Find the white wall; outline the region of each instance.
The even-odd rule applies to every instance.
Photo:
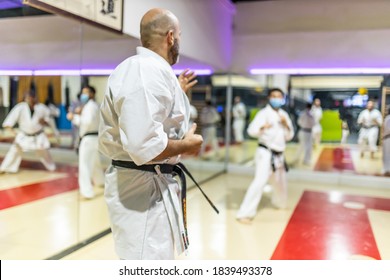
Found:
[[[3,96],[3,106],[5,107],[9,107],[10,91],[10,77],[8,76],[0,76],[0,87],[2,88]]]
[[[68,84],[70,95],[70,103],[75,100],[77,99],[77,94],[80,93],[81,88],[81,76],[62,76],[61,79],[61,88],[62,96],[61,98],[62,104],[65,104],[65,89],[67,84]]]
[[[247,71],[252,68],[325,68],[360,67],[390,67],[390,49],[389,47],[390,29],[388,30],[351,31],[296,33],[280,34],[268,34],[241,36],[237,36],[235,40],[235,49],[233,63],[233,69],[238,72]]]
[[[390,67],[390,22],[388,14],[390,10],[390,1],[379,0],[333,1],[302,1],[280,1],[258,2],[237,6],[236,26],[234,40],[233,69],[238,72],[245,72],[252,68],[315,68],[368,67]]]
[[[182,33],[180,51],[184,56],[206,62],[215,67],[215,70],[227,70],[230,66],[232,50],[232,23],[235,10],[234,6],[227,0],[160,0],[134,1],[126,0],[124,3],[124,33],[128,34],[139,39],[139,27],[141,18],[149,9],[157,7],[165,8],[173,12],[179,19]]]
[[[89,79],[89,85],[93,86],[95,88],[96,92],[95,100],[99,103],[100,103],[104,100],[103,99],[105,92],[108,79],[108,76],[90,76]]]

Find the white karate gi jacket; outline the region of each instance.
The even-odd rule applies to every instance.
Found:
[[[137,54],[123,61],[114,71],[109,78],[106,92],[101,107],[101,121],[99,131],[99,148],[102,153],[112,159],[128,161],[133,161],[138,165],[148,164],[166,148],[168,139],[182,139],[188,129],[190,104],[177,79],[170,65],[162,57],[150,50],[142,47],[137,47]],[[154,173],[110,166],[106,172],[105,185],[105,196],[109,211],[116,250],[121,259],[174,259],[173,247],[177,247],[178,255],[185,250],[181,234],[184,232],[180,202],[178,198],[180,191],[177,181],[169,174]],[[179,155],[162,161],[173,164],[179,162]]]
[[[19,130],[15,138],[14,143],[18,145],[23,151],[27,151],[47,149],[50,148],[50,142],[44,132],[43,134],[44,126],[38,122],[42,118],[48,123],[50,119],[50,115],[49,111],[45,105],[39,103],[34,105],[34,113],[32,116],[29,106],[26,102],[21,102],[16,105],[9,113],[3,123],[3,127],[13,127],[18,123]],[[29,136],[37,133],[41,131],[43,132],[35,136]]]

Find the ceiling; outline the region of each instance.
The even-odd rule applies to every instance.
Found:
[[[0,3],[0,10],[11,9],[15,8],[19,8],[23,6],[22,0],[1,0]]]
[[[388,14],[390,5],[388,0],[359,0],[357,5],[355,0],[345,0],[341,1],[337,0],[286,0],[282,1],[271,0],[267,1],[238,1],[237,10],[234,22],[234,33],[240,35],[263,34],[290,33],[297,32],[310,32],[333,31],[360,30],[390,29],[390,20]]]
[[[5,70],[80,69],[112,69],[123,60],[134,54],[136,47],[140,45],[139,40],[129,36],[116,34],[105,30],[64,17],[53,15],[46,15],[42,16],[9,18],[0,19],[1,23],[0,36],[1,40],[0,49],[0,53],[5,54],[0,56],[0,70]],[[185,68],[181,65],[190,66],[197,69],[210,67],[206,64],[181,55],[179,64],[174,66],[176,69]]]

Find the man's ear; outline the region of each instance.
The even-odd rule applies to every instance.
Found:
[[[173,30],[169,30],[167,36],[168,34],[167,39],[168,37],[168,43],[169,45],[173,45],[174,43],[175,38],[174,40],[174,34]]]

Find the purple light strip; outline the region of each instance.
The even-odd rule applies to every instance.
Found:
[[[33,75],[33,71],[29,70],[0,70],[0,75],[3,76],[29,76]]]
[[[80,75],[80,70],[35,70],[34,72],[33,70],[33,75],[38,76],[76,76]]]
[[[289,69],[285,68],[270,69],[264,68],[253,68],[248,71],[252,74],[379,74],[390,73],[390,68],[293,68]]]
[[[0,75],[7,76],[62,76],[68,76],[91,75],[109,75],[112,73],[113,69],[88,69],[74,70],[68,69],[64,70],[58,69],[51,69],[49,70],[0,70]]]
[[[195,74],[199,76],[206,75],[210,75],[214,72],[212,70],[208,69],[193,69],[189,68],[190,70],[195,72]],[[178,75],[186,69],[174,69],[174,73],[177,75]]]
[[[69,69],[48,69],[46,70],[0,70],[0,75],[9,76],[67,76],[91,75],[110,75],[114,69],[83,69],[79,70]],[[214,72],[209,69],[189,69],[195,72],[198,76],[205,75],[210,75]],[[174,69],[175,74],[178,75],[185,69]]]

